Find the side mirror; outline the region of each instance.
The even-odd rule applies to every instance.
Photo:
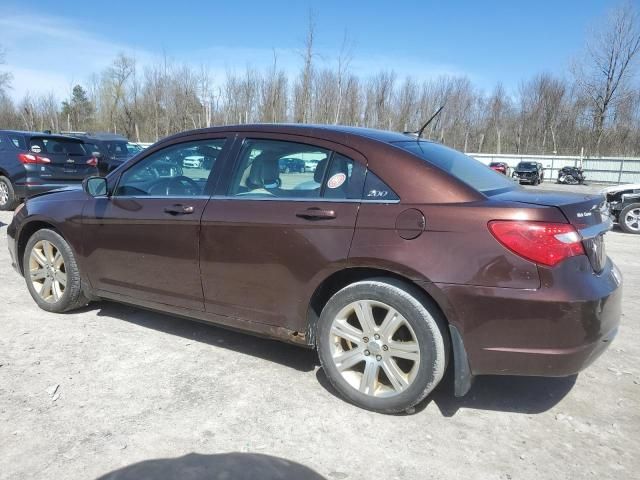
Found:
[[[82,183],[83,189],[87,194],[93,197],[103,197],[108,195],[108,187],[107,180],[103,177],[98,177],[95,176],[84,179]]]
[[[100,159],[102,155],[100,152],[96,151],[95,151],[91,153],[92,156],[97,159]]]

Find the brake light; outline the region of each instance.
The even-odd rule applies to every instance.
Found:
[[[580,236],[574,227],[570,224],[556,223],[517,221],[499,221],[489,221],[488,228],[498,241],[511,251],[524,258],[539,264],[552,267],[569,257],[585,254]]]
[[[52,162],[49,158],[29,153],[26,154],[21,152],[18,156],[19,161],[24,164],[48,164]]]
[[[97,167],[98,163],[98,159],[94,157],[93,157],[86,161],[86,164],[93,167]]]

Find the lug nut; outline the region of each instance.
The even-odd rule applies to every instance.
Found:
[[[382,356],[378,355],[376,357],[377,362],[378,360],[379,362],[382,358]]]
[[[383,349],[384,351],[388,351],[388,347],[387,345],[383,345]]]
[[[379,334],[375,334],[374,337],[374,339],[379,340],[377,339],[381,339],[380,338]]]
[[[365,350],[364,353],[365,356],[369,356],[370,355],[370,351],[369,350]]]
[[[363,337],[363,341],[364,343],[368,343],[369,342],[369,338],[367,337]]]

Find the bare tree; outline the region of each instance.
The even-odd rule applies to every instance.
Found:
[[[303,67],[300,76],[299,82],[295,90],[294,121],[298,123],[308,123],[311,115],[310,109],[311,105],[311,91],[313,82],[314,70],[313,61],[315,56],[314,47],[316,22],[314,13],[310,10],[308,20],[308,27],[304,43],[303,62]]]
[[[631,92],[628,88],[628,84],[637,62],[637,55],[640,50],[640,27],[638,23],[638,15],[630,1],[609,12],[608,20],[603,27],[592,34],[587,42],[587,52],[582,63],[576,63],[573,69],[576,81],[585,97],[589,100],[593,119],[593,132],[591,140],[591,147],[595,152],[599,153],[605,127],[611,113]]]
[[[11,85],[12,75],[8,72],[0,71],[0,97],[6,95],[7,91]],[[6,60],[6,53],[1,44],[0,46],[0,66],[5,64]]]

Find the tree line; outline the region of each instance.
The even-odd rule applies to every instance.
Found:
[[[419,82],[410,77],[400,78],[390,69],[368,77],[357,76],[351,69],[352,51],[346,36],[337,58],[330,61],[320,59],[317,54],[315,21],[311,16],[301,55],[301,68],[297,75],[288,75],[279,64],[275,51],[271,66],[263,70],[248,68],[241,73],[229,72],[221,79],[213,78],[207,69],[178,64],[166,59],[142,68],[133,57],[120,53],[104,71],[94,75],[83,85],[76,85],[62,103],[53,93],[26,96],[16,101],[10,97],[11,73],[0,69],[0,128],[63,131],[106,131],[120,133],[135,141],[151,142],[182,130],[228,124],[263,122],[287,122],[354,125],[400,131],[417,130],[441,105],[446,106],[424,132],[424,136],[468,152],[532,154],[578,154],[583,148],[586,155],[640,156],[640,85],[637,67],[640,48],[640,25],[637,12],[631,3],[625,3],[612,10],[600,27],[589,34],[583,54],[569,65],[565,77],[543,72],[522,82],[515,92],[509,93],[501,83],[486,93],[466,77],[445,75]],[[0,66],[5,54],[0,47]]]

